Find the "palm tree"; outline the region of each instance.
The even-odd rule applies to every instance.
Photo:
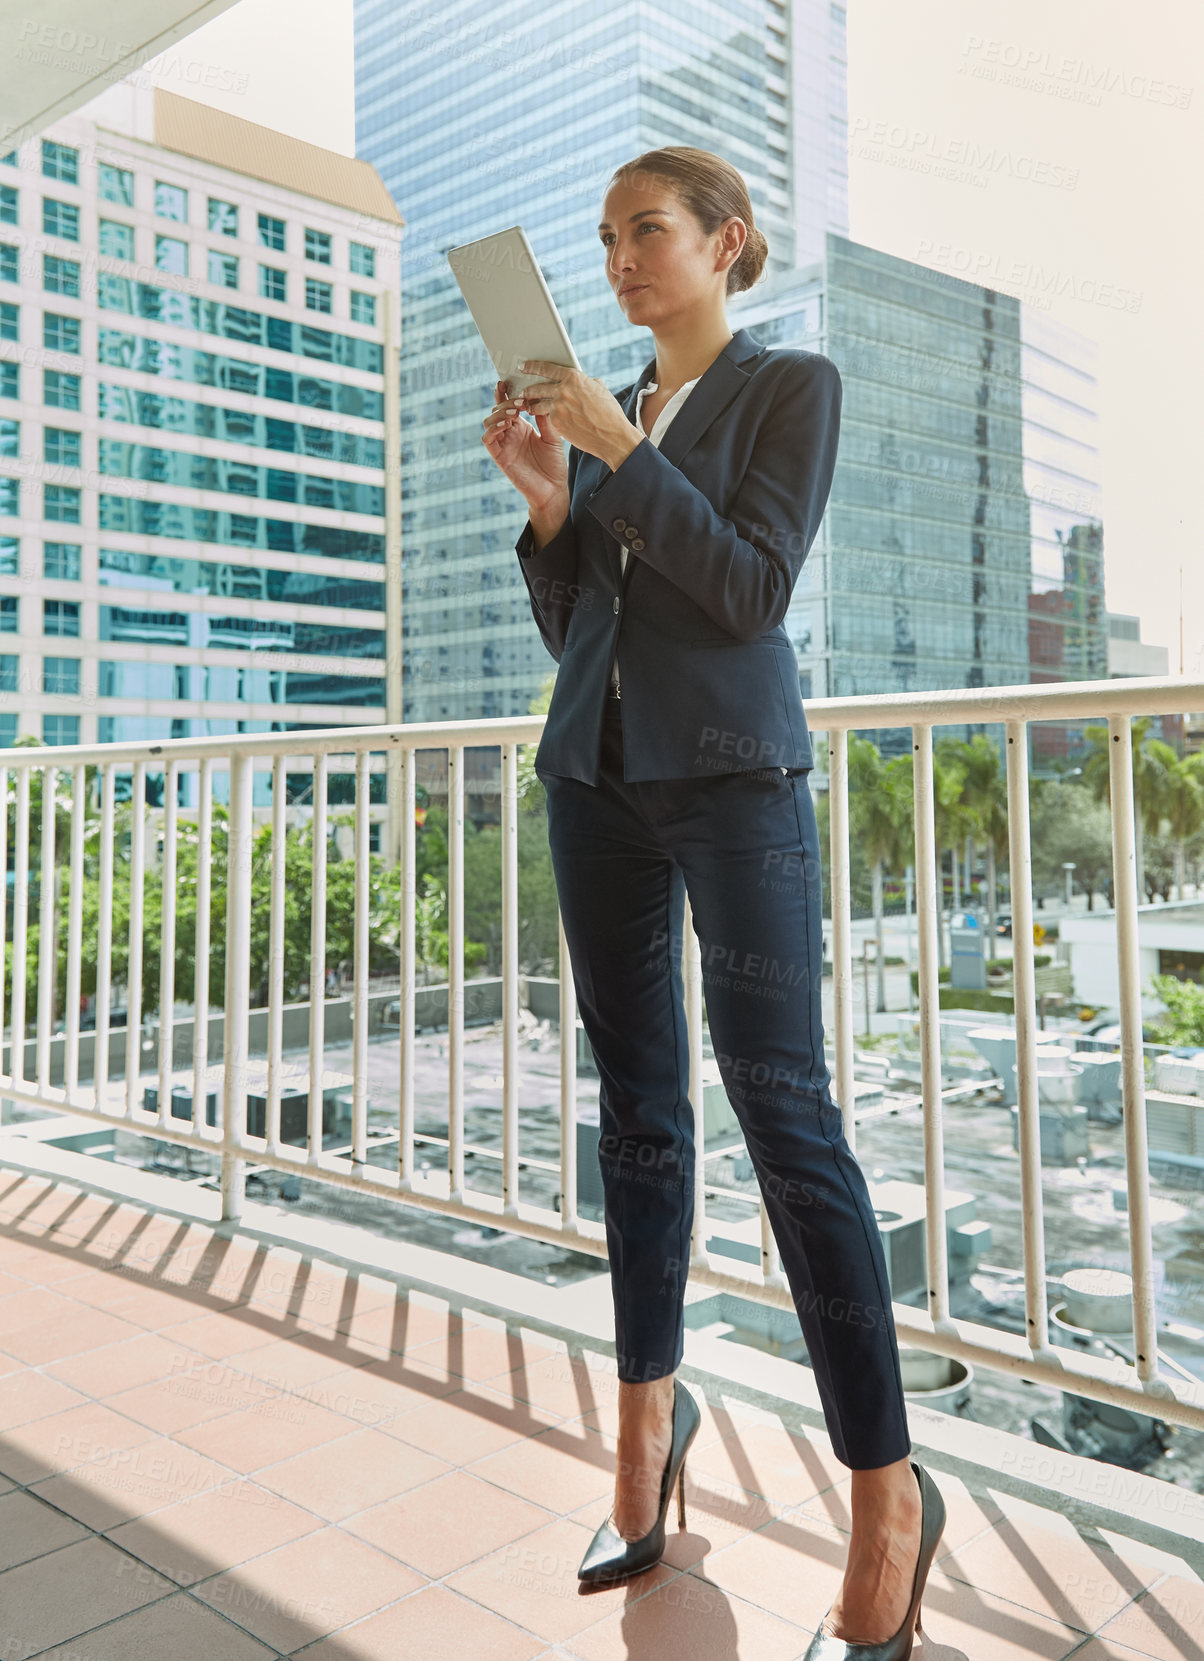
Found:
[[[974,826],[973,813],[965,799],[966,765],[963,753],[966,747],[962,741],[947,736],[937,741],[934,747],[933,768],[934,796],[934,830],[940,894],[938,900],[938,965],[942,968],[947,966],[943,919],[943,858],[947,850],[954,852]]]
[[[1137,717],[1132,722],[1136,881],[1139,899],[1145,895],[1144,836],[1157,836],[1163,818],[1167,816],[1168,772],[1178,761],[1174,751],[1163,742],[1149,737],[1152,722],[1150,717]],[[1083,730],[1090,751],[1083,764],[1083,778],[1098,800],[1110,803],[1110,748],[1108,728],[1093,726]]]
[[[871,869],[872,901],[876,941],[876,1005],[878,1012],[885,1012],[883,870],[898,871],[904,862],[904,818],[899,797],[902,793],[910,811],[910,800],[900,790],[901,771],[896,760],[886,765],[873,742],[851,733],[848,742],[848,764],[851,835],[856,838]]]
[[[1008,828],[1006,778],[997,746],[984,734],[979,732],[969,743],[951,742],[957,744],[956,756],[962,777],[962,800],[973,821],[969,838],[974,847],[985,844],[987,869],[988,938],[995,940],[997,888],[996,858],[1006,853]]]
[[[1186,843],[1204,827],[1204,752],[1183,758],[1175,758],[1168,769],[1163,803],[1170,836],[1175,844],[1175,892],[1179,900],[1184,900]]]

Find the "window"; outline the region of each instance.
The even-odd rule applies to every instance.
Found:
[[[16,245],[0,243],[0,280],[9,281],[15,283],[19,281],[19,251]]]
[[[208,229],[232,237],[238,237],[238,207],[234,204],[210,197],[208,201]]]
[[[0,476],[0,514],[16,517],[19,513],[19,479],[12,477]]]
[[[48,636],[79,638],[80,630],[80,603],[71,601],[46,599],[43,603],[43,620],[44,634]]]
[[[134,203],[133,182],[133,174],[129,171],[112,165],[100,164],[98,168],[98,194],[101,200],[109,201],[132,207]]]
[[[0,222],[16,225],[18,221],[18,193],[15,188],[7,185],[0,185]]]
[[[80,397],[81,377],[72,373],[46,369],[43,372],[43,401],[46,406],[79,412],[81,406]]]
[[[78,298],[80,294],[79,278],[80,267],[78,262],[44,253],[43,258],[43,289],[47,292]]]
[[[4,362],[0,364],[0,397],[17,399],[19,395],[19,369],[17,364]]]
[[[156,235],[155,244],[155,267],[162,271],[186,275],[188,270],[188,244],[181,240],[161,235]]]
[[[261,264],[259,268],[259,290],[261,297],[282,302],[286,300],[286,272],[282,269],[269,267]]]
[[[373,247],[352,241],[349,244],[350,268],[352,272],[371,278],[375,276],[375,251]]]
[[[18,154],[16,149],[14,149],[0,156],[0,164],[9,165],[15,167],[18,165]]]
[[[14,692],[18,691],[19,659],[16,654],[5,654],[0,657],[0,692]]]
[[[350,298],[350,314],[353,321],[363,324],[374,325],[376,321],[376,301],[374,296],[363,292],[352,291]]]
[[[306,258],[313,261],[327,264],[331,264],[331,234],[306,227],[304,237]]]
[[[208,254],[208,279],[210,283],[229,288],[237,288],[239,281],[238,269],[239,263],[237,256],[225,254],[210,250]]]
[[[259,241],[262,246],[278,251],[285,251],[285,221],[261,212],[258,216],[258,227]]]
[[[80,318],[45,311],[43,315],[43,348],[79,355],[80,351]]]
[[[78,151],[71,147],[44,139],[41,146],[42,156],[42,172],[44,176],[74,185],[78,183]]]
[[[0,596],[0,633],[19,633],[18,599],[14,596]]]
[[[102,218],[99,222],[99,252],[103,255],[129,261],[134,261],[134,231],[132,226]]]
[[[19,538],[15,536],[0,536],[0,574],[15,576],[19,574]]]
[[[80,741],[80,725],[79,718],[74,716],[43,714],[43,745],[78,745]]]
[[[73,658],[45,657],[43,661],[43,679],[42,688],[45,693],[65,695],[79,695],[79,683],[80,659]]]
[[[187,191],[181,187],[157,181],[155,185],[155,211],[158,216],[186,223],[188,217],[187,204]]]
[[[52,235],[79,242],[79,210],[76,205],[49,198],[43,198],[43,232],[48,235]]]
[[[12,419],[0,417],[0,457],[15,458],[19,457],[19,421]]]
[[[0,714],[0,747],[11,747],[16,744],[18,715],[14,714]]]
[[[80,524],[80,490],[74,487],[45,484],[44,489],[44,506],[43,517],[48,521]]]
[[[0,339],[15,341],[19,340],[19,330],[18,326],[19,310],[17,305],[9,302],[0,302]]]
[[[44,575],[45,579],[79,581],[81,577],[81,545],[53,542],[46,542],[44,546]]]
[[[44,460],[50,464],[74,467],[80,467],[80,450],[81,434],[75,430],[46,427],[44,431]]]
[[[305,287],[305,300],[306,308],[315,311],[330,313],[332,309],[332,284],[307,277]]]

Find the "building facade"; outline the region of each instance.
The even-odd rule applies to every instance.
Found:
[[[0,188],[0,743],[28,735],[55,745],[363,724],[386,717],[387,576],[393,574],[395,634],[400,565],[396,422],[396,318],[401,217],[372,167],[132,81],[120,84],[2,159]]]

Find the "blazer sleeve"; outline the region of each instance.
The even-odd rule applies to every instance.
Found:
[[[718,625],[742,641],[754,639],[776,627],[786,615],[792,592],[823,517],[835,469],[843,386],[834,362],[814,353],[783,375],[761,422],[753,453],[728,519],[718,514],[709,499],[652,442],[642,441],[583,503],[612,537],[616,519],[637,526],[642,548],[629,548],[695,601]]]
[[[559,663],[575,603],[578,599],[576,530],[573,524],[571,502],[580,452],[570,445],[567,467],[570,510],[557,534],[540,549],[536,549],[530,518],[526,521],[515,545],[522,574],[528,590],[532,613],[548,651]]]

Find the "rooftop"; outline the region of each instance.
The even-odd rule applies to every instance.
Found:
[[[154,91],[154,142],[162,147],[398,226],[405,222],[374,166],[156,87]]]

